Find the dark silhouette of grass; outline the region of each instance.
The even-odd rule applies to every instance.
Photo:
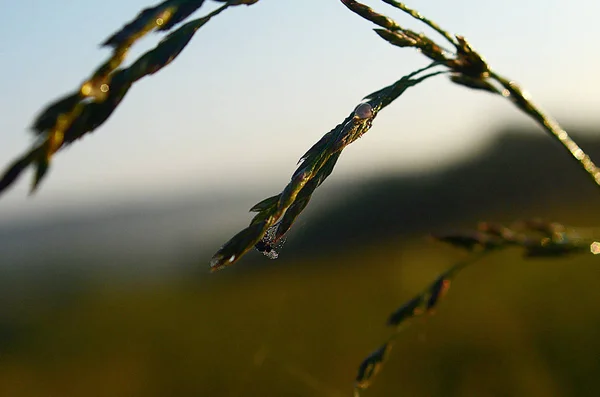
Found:
[[[437,240],[468,251],[470,255],[465,259],[458,262],[443,272],[429,285],[422,291],[407,301],[388,316],[387,325],[394,328],[394,333],[377,349],[364,360],[359,367],[355,383],[355,395],[359,396],[361,391],[369,387],[374,377],[380,370],[398,335],[411,320],[434,312],[443,296],[448,292],[452,281],[462,270],[501,250],[515,247],[521,249],[524,258],[560,258],[568,256],[593,253],[600,254],[600,228],[594,229],[568,228],[560,224],[536,219],[516,223],[510,226],[492,223],[480,223],[476,230],[455,232],[434,236]]]
[[[515,82],[502,76],[492,69],[481,55],[462,36],[450,34],[435,23],[403,4],[392,0],[382,1],[402,11],[440,33],[452,48],[448,50],[424,34],[405,29],[395,21],[354,0],[340,0],[346,7],[363,18],[379,26],[375,31],[379,36],[394,46],[414,48],[434,63],[405,76],[393,84],[366,96],[345,120],[325,135],[300,158],[298,167],[281,193],[270,197],[253,206],[249,211],[258,213],[248,226],[225,243],[215,254],[210,262],[211,270],[218,270],[233,264],[254,247],[259,251],[272,256],[273,249],[287,233],[298,216],[306,207],[313,193],[332,172],[343,149],[369,131],[378,113],[404,93],[408,89],[432,77],[445,74],[456,84],[507,98],[520,110],[535,121],[557,142],[563,147],[597,187],[600,187],[600,171],[591,159],[558,123],[533,102],[528,93]]]
[[[111,47],[113,51],[108,60],[101,65],[76,90],[46,106],[34,120],[32,130],[39,138],[32,148],[10,164],[0,179],[0,194],[13,184],[25,169],[32,165],[35,169],[35,176],[32,184],[31,193],[35,191],[47,172],[52,158],[56,152],[100,127],[112,114],[122,101],[134,83],[147,76],[156,73],[169,64],[180,54],[200,28],[229,7],[243,4],[250,5],[255,3],[259,0],[214,0],[225,4],[205,16],[188,22],[164,37],[155,48],[143,54],[130,66],[125,68],[120,67],[126,58],[131,47],[140,39],[152,31],[161,32],[167,31],[181,23],[204,4],[205,0],[166,0],[157,5],[143,10],[131,21],[104,41],[101,45]]]

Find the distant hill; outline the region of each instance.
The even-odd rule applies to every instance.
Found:
[[[333,176],[315,194],[312,202],[292,230],[282,257],[293,257],[331,250],[345,249],[348,245],[370,243],[383,239],[392,239],[408,234],[421,235],[449,228],[469,226],[480,220],[511,220],[517,217],[554,216],[558,208],[573,206],[583,213],[580,219],[567,219],[563,221],[594,222],[600,225],[600,211],[596,211],[595,202],[600,201],[600,191],[559,146],[538,130],[533,133],[516,129],[506,129],[497,135],[496,141],[478,155],[438,172],[395,176],[382,176],[346,184]],[[206,264],[219,245],[245,225],[246,219],[239,217],[255,202],[241,194],[226,198],[190,197],[173,202],[131,206],[103,213],[79,215],[24,225],[0,225],[0,270],[12,267],[52,268],[57,265],[90,268],[93,264],[135,274],[160,269],[176,270],[180,265],[196,266],[204,257]],[[583,148],[600,163],[600,137],[574,132]],[[246,261],[264,260],[261,255],[249,255]]]

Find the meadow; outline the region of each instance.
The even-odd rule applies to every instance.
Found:
[[[81,251],[90,244],[71,238],[84,232],[78,228],[54,241],[54,254],[40,250],[28,258],[3,264],[0,327],[0,394],[9,396],[190,396],[207,395],[350,396],[359,362],[391,332],[385,324],[388,315],[451,265],[467,256],[462,250],[426,238],[429,233],[471,228],[481,219],[506,223],[532,216],[569,221],[574,226],[590,227],[600,223],[591,185],[583,175],[573,178],[571,173],[547,173],[547,163],[559,169],[572,164],[542,136],[527,138],[529,131],[501,134],[490,150],[432,175],[391,176],[350,183],[345,191],[335,184],[314,199],[317,210],[302,218],[297,233],[290,236],[276,261],[254,252],[226,271],[208,274],[208,259],[228,230],[191,242],[189,246],[173,245],[147,255],[134,230],[109,252]],[[523,259],[518,249],[509,249],[486,257],[459,275],[433,315],[417,319],[400,334],[387,362],[367,393],[374,396],[404,395],[425,396],[597,396],[600,307],[597,257],[589,255],[547,259]],[[514,167],[503,167],[508,147],[515,158],[513,164],[529,161],[518,153],[532,153],[540,160],[516,179]],[[144,223],[145,232],[167,237],[180,226],[181,216],[173,211],[172,222],[163,221],[155,231]],[[594,155],[600,146],[582,134],[582,140]],[[102,224],[105,230],[121,230],[121,222]],[[13,249],[26,250],[26,241],[12,241]],[[93,235],[99,249],[105,246],[100,235]],[[100,221],[93,221],[86,228],[97,229]],[[189,253],[184,257],[171,255],[178,250]],[[503,204],[509,195],[514,204],[508,207]],[[141,213],[140,219],[151,219],[151,213]],[[121,214],[116,220],[136,221]]]

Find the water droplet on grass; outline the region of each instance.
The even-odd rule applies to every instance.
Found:
[[[270,259],[277,259],[282,248],[286,240],[285,235],[277,240],[276,239],[277,232],[279,224],[279,222],[269,228],[263,237],[255,246],[257,250]]]

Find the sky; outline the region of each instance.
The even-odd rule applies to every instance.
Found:
[[[242,6],[227,10],[201,29],[183,53],[170,66],[136,84],[110,119],[92,134],[58,154],[42,187],[33,197],[27,196],[32,174],[28,173],[7,193],[0,197],[0,221],[84,205],[102,206],[137,198],[166,197],[192,191],[207,195],[217,192],[250,192],[259,189],[264,197],[277,193],[287,183],[300,156],[323,135],[343,120],[364,96],[429,63],[414,50],[392,47],[374,34],[373,25],[348,11],[338,0],[262,0],[250,7]],[[583,0],[505,0],[501,2],[462,0],[447,2],[414,0],[406,2],[450,31],[464,35],[498,72],[523,84],[537,101],[565,124],[599,121],[600,79],[597,74],[600,3]],[[98,44],[149,4],[148,0],[22,0],[16,1],[0,0],[6,17],[0,27],[0,74],[3,78],[0,94],[0,164],[2,168],[31,145],[34,137],[28,130],[34,117],[49,102],[76,88],[110,53]],[[331,179],[360,178],[383,172],[405,172],[435,169],[482,149],[494,139],[493,133],[498,127],[514,123],[532,124],[506,100],[451,84],[442,76],[411,89],[377,117],[371,131],[345,151]],[[365,2],[412,29],[429,32],[407,16],[380,1]],[[152,34],[135,47],[130,60],[154,46],[161,36]],[[215,7],[209,0],[198,16]]]

